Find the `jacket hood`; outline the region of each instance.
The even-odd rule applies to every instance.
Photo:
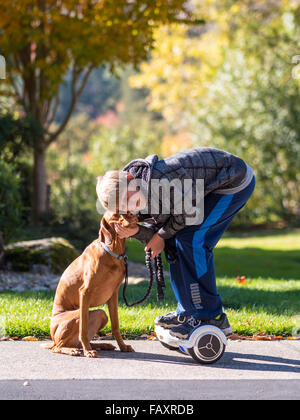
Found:
[[[141,179],[146,182],[146,185],[149,186],[154,166],[158,161],[159,160],[157,155],[150,155],[144,159],[141,159],[141,158],[133,160],[126,165],[123,169],[123,171],[126,171],[130,173],[133,177],[137,179]]]

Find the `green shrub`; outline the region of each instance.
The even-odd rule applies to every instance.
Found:
[[[19,185],[20,187],[21,178],[19,174],[15,172],[14,167],[0,160],[0,235],[2,235],[5,243],[9,241],[12,235],[16,234],[21,224],[23,206],[22,206],[20,190]]]

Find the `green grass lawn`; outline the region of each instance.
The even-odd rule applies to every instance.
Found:
[[[300,314],[300,231],[295,231],[281,233],[257,233],[235,236],[227,234],[219,243],[215,251],[215,262],[219,292],[222,297],[225,309],[235,333],[243,335],[251,335],[259,331],[265,331],[266,334],[287,336],[291,335],[296,322],[291,318]],[[3,292],[0,295],[0,335],[6,335],[22,337],[30,335],[38,337],[44,337],[49,335],[49,325],[54,293],[48,292],[25,292],[21,293]],[[153,331],[155,317],[166,312],[176,309],[176,301],[167,277],[166,301],[162,303],[157,302],[154,290],[148,302],[142,306],[128,309],[124,306],[120,290],[120,323],[122,333],[131,336],[136,336]],[[143,246],[138,241],[130,240],[128,244],[128,255],[131,260],[138,262],[144,262]],[[136,285],[128,287],[128,299],[132,301],[137,300],[144,295],[147,285],[147,281]],[[246,276],[247,281],[244,285],[236,281],[237,275]],[[110,332],[110,324],[105,328],[104,333]]]

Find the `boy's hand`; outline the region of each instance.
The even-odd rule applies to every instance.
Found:
[[[139,227],[137,226],[133,228],[124,227],[119,224],[116,223],[115,225],[115,229],[119,237],[122,239],[130,237],[134,235],[139,231]]]
[[[164,239],[160,237],[156,232],[148,243],[145,248],[145,252],[149,251],[151,248],[151,257],[152,259],[162,252],[165,246],[165,242]]]

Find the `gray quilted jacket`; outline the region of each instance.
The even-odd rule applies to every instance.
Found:
[[[143,159],[136,159],[127,164],[122,170],[129,172],[136,179],[143,179],[148,187],[148,192],[150,191],[151,180],[161,180],[165,178],[171,181],[178,178],[181,182],[185,179],[204,179],[204,197],[213,191],[225,189],[234,188],[240,185],[245,177],[247,170],[247,165],[242,159],[234,155],[216,148],[202,147],[200,148],[195,148],[180,152],[165,159],[159,160],[157,155],[151,155]],[[183,210],[182,214],[172,214],[172,202],[170,214],[146,214],[138,213],[139,221],[145,223],[140,228],[139,232],[133,237],[145,243],[149,241],[156,231],[163,239],[169,239],[186,226],[186,215]],[[193,191],[193,203],[195,197]]]

